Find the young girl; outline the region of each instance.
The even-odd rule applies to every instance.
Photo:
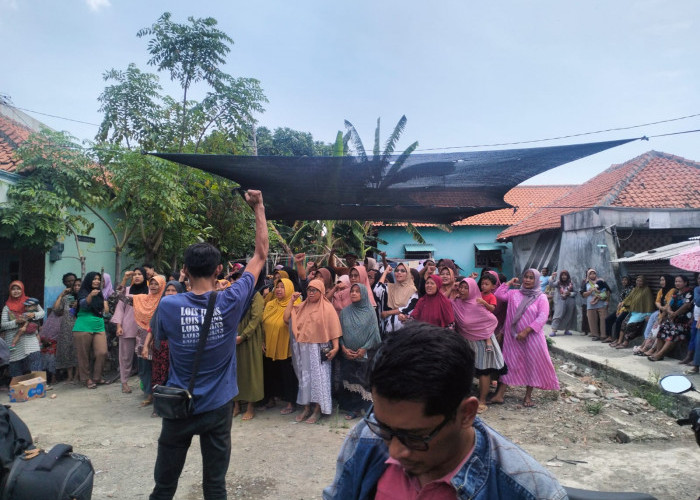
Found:
[[[481,297],[476,299],[476,302],[492,313],[496,310],[497,300],[495,296],[492,292],[496,287],[497,283],[496,277],[487,272],[482,277],[479,283],[479,287],[481,292]],[[486,352],[493,352],[493,345],[490,337],[486,339]]]

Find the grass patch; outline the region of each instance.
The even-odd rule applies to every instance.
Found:
[[[603,406],[603,402],[601,401],[586,401],[584,404],[585,409],[589,414],[593,415],[597,415],[602,412]]]
[[[644,399],[653,407],[668,414],[675,408],[675,401],[672,395],[667,394],[659,387],[660,373],[657,371],[649,371],[648,384],[643,384],[632,391],[633,396]]]

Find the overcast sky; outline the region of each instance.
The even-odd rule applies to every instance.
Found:
[[[64,0],[0,0],[0,43],[3,49],[0,91],[17,107],[95,124],[101,121],[97,99],[105,85],[101,75],[110,68],[124,69],[133,61],[142,71],[155,71],[147,66],[146,39],[138,39],[135,32],[154,23],[164,11],[171,11],[174,21],[184,23],[188,17],[214,17],[235,42],[224,70],[233,75],[258,78],[270,102],[258,122],[271,128],[286,127],[311,132],[316,140],[332,141],[346,118],[355,125],[367,146],[371,147],[377,116],[382,118],[384,140],[402,114],[409,118],[399,150],[417,139],[420,150],[467,146],[533,140],[654,122],[700,113],[700,2],[693,0],[514,1],[472,2],[462,0],[433,2],[412,0],[296,1]],[[581,183],[615,163],[620,163],[652,149],[700,161],[700,134],[694,133],[634,142],[534,177],[527,184]],[[663,124],[536,144],[540,146],[607,140],[700,129],[700,116]],[[80,139],[93,139],[98,127],[29,113],[52,128],[68,131]],[[160,75],[162,85],[178,95],[165,73]]]

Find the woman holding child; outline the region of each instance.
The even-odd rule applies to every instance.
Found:
[[[41,320],[44,316],[44,312],[38,304],[36,312],[27,312],[25,302],[29,299],[24,292],[24,284],[20,281],[12,281],[9,288],[9,297],[3,309],[0,329],[7,345],[10,349],[10,363],[9,368],[11,377],[19,376],[27,372],[41,370],[42,363],[38,336],[35,329],[31,334],[28,327],[31,321]]]

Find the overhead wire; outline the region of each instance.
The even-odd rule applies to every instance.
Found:
[[[688,115],[634,125],[619,127],[615,127],[585,132],[570,134],[538,139],[496,143],[488,143],[471,145],[438,147],[428,148],[418,148],[413,151],[434,151],[464,149],[470,149],[486,147],[495,147],[531,144],[592,135],[610,132],[627,130],[673,122],[700,117],[700,112]],[[4,104],[10,108],[77,123],[99,127],[101,125],[94,123],[65,117],[58,115],[52,114],[15,106],[5,100]],[[637,138],[641,140],[700,132],[700,129],[689,130],[644,136]]]

